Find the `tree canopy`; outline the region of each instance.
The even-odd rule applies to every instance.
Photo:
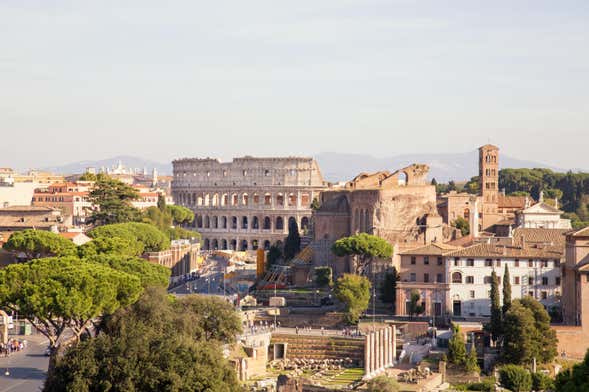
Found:
[[[222,356],[221,344],[232,341],[241,324],[238,317],[229,304],[222,301],[193,296],[182,299],[173,299],[162,289],[148,289],[139,301],[126,308],[122,308],[104,321],[102,332],[95,338],[84,341],[68,350],[49,374],[45,386],[46,392],[69,391],[83,392],[100,391],[143,391],[147,392],[166,391],[235,391],[240,389],[235,371]],[[215,336],[197,333],[209,327]],[[215,313],[213,318],[202,317],[203,305],[206,314]]]
[[[97,227],[89,231],[88,235],[94,239],[107,237],[108,238],[116,237],[126,239],[130,241],[140,242],[146,252],[151,252],[164,250],[170,248],[170,239],[166,234],[153,225],[145,223],[131,222],[123,223],[111,224]]]
[[[589,391],[589,351],[588,349],[583,361],[570,368],[563,371],[558,374],[555,381],[555,390],[558,392],[575,392],[580,391],[584,392]]]
[[[354,274],[345,274],[337,280],[335,286],[335,295],[345,306],[345,316],[347,321],[353,324],[357,323],[361,314],[367,309],[370,299],[370,295],[371,283],[366,277]]]
[[[117,308],[130,304],[138,298],[142,290],[139,278],[99,263],[87,262],[74,257],[40,258],[23,264],[14,264],[0,270],[0,303],[36,325],[37,329],[48,338],[51,349],[54,354],[61,343],[60,338],[66,330],[71,329],[78,338],[90,326],[93,319],[106,313],[113,313]]]
[[[285,240],[284,247],[284,256],[287,261],[292,260],[300,251],[300,245],[301,241],[299,232],[298,225],[295,219],[289,219],[288,228],[288,234]]]
[[[491,317],[489,326],[491,334],[493,341],[496,341],[502,334],[502,312],[500,302],[498,282],[498,278],[496,273],[493,269],[492,273],[491,278],[490,301],[491,299]]]
[[[140,256],[144,250],[144,246],[142,242],[136,241],[130,238],[100,236],[78,247],[78,253],[81,258],[95,256],[99,254],[117,254],[125,256]]]
[[[468,221],[464,218],[459,216],[451,223],[452,226],[460,230],[462,235],[462,236],[466,236],[470,234],[470,225]]]
[[[365,233],[360,233],[355,235],[339,239],[335,241],[332,247],[332,251],[337,257],[350,256],[358,256],[358,262],[356,266],[356,273],[363,274],[370,261],[374,258],[387,258],[392,256],[393,248],[391,244],[385,240],[379,237]]]
[[[466,360],[466,347],[464,337],[459,325],[457,324],[452,324],[453,334],[449,341],[448,346],[448,358],[449,362],[455,365],[463,365]]]
[[[116,270],[121,271],[136,276],[140,281],[141,286],[146,287],[154,286],[167,287],[169,283],[170,269],[160,265],[151,263],[143,259],[129,256],[114,254],[102,254],[89,257],[84,260],[108,266]]]
[[[28,259],[56,256],[69,256],[77,254],[77,247],[73,242],[57,234],[47,231],[30,229],[28,230],[14,232],[3,246],[5,250],[24,253]]]
[[[90,193],[89,193],[88,201],[99,208],[93,212],[88,219],[88,223],[96,225],[104,225],[117,223],[132,222],[140,220],[141,216],[140,210],[132,206],[131,202],[139,197],[139,192],[132,187],[118,180],[108,177],[97,179],[94,187]]]
[[[412,289],[410,295],[410,299],[407,311],[410,317],[412,317],[421,314],[425,311],[425,307],[422,303],[420,290],[416,289]]]

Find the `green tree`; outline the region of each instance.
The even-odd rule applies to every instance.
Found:
[[[498,283],[498,278],[496,272],[493,270],[491,278],[491,288],[490,292],[491,308],[491,318],[489,327],[493,341],[497,341],[497,340],[502,334],[502,311],[500,303]]]
[[[329,287],[333,285],[332,271],[331,267],[316,267],[315,270],[315,284],[319,287]]]
[[[465,366],[465,371],[472,374],[473,373],[480,373],[480,368],[478,364],[477,352],[473,344],[468,354],[465,359],[464,368]]]
[[[140,256],[144,250],[143,243],[128,238],[116,237],[98,237],[78,247],[78,253],[81,258],[91,257],[100,254],[117,254],[127,256]]]
[[[301,241],[299,232],[298,225],[295,219],[289,219],[288,226],[288,235],[286,238],[284,245],[284,257],[286,261],[292,260],[300,251],[300,245]]]
[[[173,222],[178,225],[192,223],[195,217],[194,213],[189,209],[185,207],[176,205],[169,205],[165,207],[167,211],[171,217]]]
[[[470,234],[470,225],[468,221],[464,218],[460,216],[453,221],[451,225],[461,231],[462,236],[466,236]]]
[[[283,257],[282,250],[282,245],[280,241],[277,241],[275,244],[271,245],[268,251],[267,256],[267,264],[266,266],[268,270],[272,265],[273,265],[277,264],[279,260]]]
[[[160,193],[158,195],[157,208],[162,212],[164,212],[166,209],[166,200],[164,195]]]
[[[361,314],[367,309],[370,299],[370,295],[371,283],[367,278],[359,275],[351,274],[345,274],[337,280],[335,286],[335,295],[345,306],[345,316],[347,321],[352,324],[356,324],[358,321]]]
[[[499,370],[500,382],[502,386],[514,392],[526,392],[531,390],[532,386],[532,378],[530,372],[523,367],[516,365],[509,364],[504,366]]]
[[[356,264],[356,274],[364,274],[369,263],[375,258],[388,258],[392,256],[393,248],[390,243],[380,237],[364,233],[360,233],[355,235],[339,239],[335,241],[332,247],[332,251],[337,257],[352,256],[357,256],[358,260]]]
[[[505,266],[503,280],[503,301],[502,314],[504,315],[509,309],[510,308],[512,299],[511,290],[510,276],[508,266],[506,263]]]
[[[528,296],[518,300],[522,305],[531,311],[534,319],[534,326],[536,331],[534,340],[537,345],[536,348],[536,359],[541,363],[548,363],[552,361],[557,354],[557,345],[558,341],[556,336],[556,332],[550,327],[550,316],[542,304],[532,297]]]
[[[452,336],[449,341],[448,346],[448,361],[453,364],[461,366],[465,363],[466,359],[466,347],[464,337],[459,325],[453,323],[452,326],[453,332]]]
[[[121,306],[128,305],[138,298],[142,290],[139,278],[97,263],[83,261],[75,257],[57,257],[37,259],[24,264],[13,264],[0,271],[0,305],[14,311],[31,322],[39,332],[47,337],[51,353],[50,367],[54,364],[55,358],[62,341],[63,333],[70,329],[78,340],[83,332],[87,332],[93,320],[105,314],[111,313]]]
[[[103,237],[117,237],[139,242],[143,245],[145,252],[154,252],[168,249],[170,246],[170,241],[168,236],[156,227],[150,224],[134,222],[130,222],[128,223],[122,223],[106,225],[94,228],[88,232],[89,236],[95,239]]]
[[[137,199],[139,195],[137,191],[132,187],[118,180],[109,177],[99,179],[95,182],[95,186],[89,194],[88,201],[99,208],[93,212],[88,219],[88,223],[93,224],[97,226],[118,223],[132,222],[140,220],[141,216],[141,211],[132,206],[131,202]]]
[[[167,287],[169,283],[170,269],[166,267],[157,264],[151,263],[143,259],[139,258],[116,254],[101,254],[95,256],[89,257],[85,260],[96,263],[109,266],[111,268],[136,276],[140,281],[141,286],[146,287]]]
[[[470,194],[479,194],[480,190],[479,176],[474,176],[476,177],[471,177],[471,178],[464,186],[464,191],[465,191]]]
[[[410,301],[408,305],[408,309],[407,310],[411,318],[414,316],[421,314],[425,311],[425,307],[422,303],[420,291],[416,289],[412,289],[410,295]]]
[[[448,192],[452,191],[456,191],[457,189],[457,187],[454,181],[452,180],[451,179],[448,183],[448,185],[446,191]]]
[[[400,279],[399,275],[395,267],[392,267],[391,271],[386,272],[384,278],[384,283],[381,289],[382,301],[385,303],[389,303],[395,305],[396,301],[396,291],[397,283]]]
[[[546,391],[550,390],[550,391],[554,390],[555,385],[553,379],[547,375],[543,373],[538,372],[531,374],[532,378],[532,390],[537,391]]]
[[[583,361],[559,373],[556,378],[555,383],[555,391],[560,392],[584,392],[589,391],[589,351],[588,349]]]
[[[218,340],[210,336],[197,333],[205,328],[214,328],[225,324],[241,326],[237,314],[226,304],[209,299],[205,300],[204,310],[198,303],[202,299],[191,297],[175,300],[167,296],[165,290],[148,289],[140,300],[131,306],[120,310],[104,321],[103,332],[93,339],[86,340],[68,350],[48,376],[44,390],[48,392],[65,391],[87,392],[96,391],[143,391],[147,392],[166,391],[235,391],[240,389],[235,371],[223,357],[221,343],[233,341],[234,335],[230,338],[220,334]],[[209,324],[210,320],[202,323],[202,316],[197,313],[203,311],[208,312],[222,310],[222,314],[211,316],[220,321]],[[228,316],[226,309],[233,311]],[[226,324],[225,315],[230,319]]]
[[[57,234],[51,232],[39,230],[30,229],[28,230],[14,232],[3,246],[3,249],[14,252],[22,252],[28,260],[35,258],[40,258],[54,256],[69,256],[77,254],[77,247],[69,240]]]
[[[314,212],[315,211],[319,210],[320,206],[321,206],[320,203],[319,199],[316,197],[314,197],[311,204],[311,208]]]
[[[396,392],[400,391],[400,386],[394,378],[383,375],[372,378],[372,379],[368,381],[367,386],[367,392]]]

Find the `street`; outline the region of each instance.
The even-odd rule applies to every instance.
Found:
[[[45,379],[49,361],[49,357],[45,356],[45,351],[47,347],[47,339],[40,335],[31,335],[33,336],[19,337],[28,340],[28,347],[22,351],[13,353],[8,358],[0,357],[0,392],[32,392],[41,390]],[[5,375],[8,370],[9,375]]]
[[[214,258],[207,258],[204,266],[200,274],[201,278],[186,282],[183,284],[170,290],[170,293],[175,294],[190,294],[194,293],[205,294],[223,294],[223,276],[227,263]]]

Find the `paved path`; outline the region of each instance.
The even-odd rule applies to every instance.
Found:
[[[11,354],[8,358],[0,357],[0,392],[35,392],[41,390],[46,376],[46,372],[48,367],[49,357],[45,356],[45,351],[47,347],[47,341],[44,337],[37,335],[22,337],[14,337],[19,339],[23,338],[28,341],[28,346],[25,350]],[[8,377],[5,373],[7,369],[9,373]]]

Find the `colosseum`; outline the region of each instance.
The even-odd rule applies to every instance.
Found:
[[[258,158],[246,156],[234,159],[230,162],[221,162],[217,159],[205,159],[189,158],[173,160],[172,194],[176,203],[189,208],[195,213],[194,228],[202,234],[203,249],[255,250],[260,247],[267,249],[278,240],[283,240],[287,234],[289,221],[296,220],[302,235],[309,229],[312,211],[311,202],[327,187],[315,159],[300,157],[276,158]]]

